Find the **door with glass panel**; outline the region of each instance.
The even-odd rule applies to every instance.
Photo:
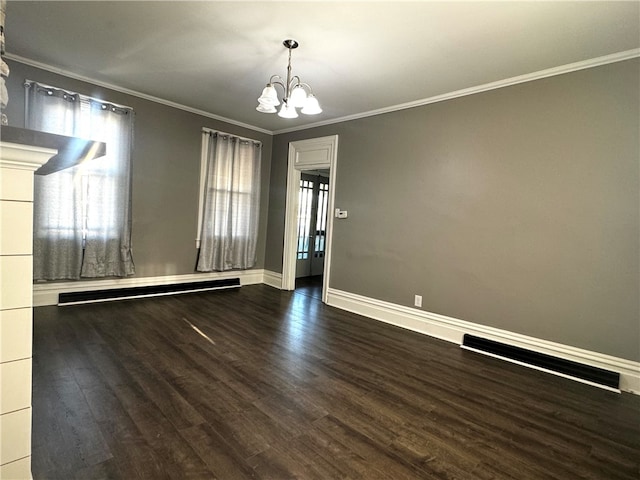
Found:
[[[302,173],[299,188],[296,270],[296,278],[320,275],[324,274],[324,260],[328,206],[329,182],[328,171],[319,171],[311,173]]]

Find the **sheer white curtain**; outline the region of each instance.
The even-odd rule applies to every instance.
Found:
[[[83,277],[127,276],[134,274],[131,246],[131,169],[130,154],[133,132],[133,110],[33,82],[26,82],[27,106],[27,127],[36,130],[102,141],[107,144],[107,155],[46,176],[35,175],[34,195],[34,280],[76,279]]]
[[[200,249],[197,267],[198,271],[219,271],[250,268],[256,264],[256,247],[259,218],[260,180],[261,158],[261,143],[218,132],[202,132],[206,137],[203,145],[205,149],[206,171],[204,182],[202,223],[200,234]]]

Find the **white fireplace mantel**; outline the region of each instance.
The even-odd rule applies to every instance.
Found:
[[[32,297],[33,193],[34,173],[50,173],[76,164],[83,160],[103,155],[105,151],[104,143],[83,140],[10,127],[2,127],[0,143],[0,479],[31,479],[31,426],[32,340],[33,320]],[[73,158],[67,153],[72,150],[77,151],[78,142],[85,147],[80,149],[82,156]]]

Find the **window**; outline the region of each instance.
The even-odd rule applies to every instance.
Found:
[[[74,167],[44,176],[36,176],[34,182],[34,280],[76,279],[83,277],[129,276],[134,273],[131,249],[131,165],[130,154],[133,132],[133,113],[132,109],[28,80],[26,87],[26,123],[28,128],[53,133],[101,141],[107,144],[107,154],[103,157],[84,162]]]
[[[328,179],[324,181],[319,181],[318,189],[317,212],[314,251],[314,256],[317,258],[323,258],[325,250],[326,228],[328,209],[328,200],[329,188]]]
[[[243,138],[220,132],[203,129],[200,192],[200,205],[196,246],[200,248],[197,266],[198,271],[219,271],[251,268],[256,263],[256,247],[259,218],[261,143],[257,141]]]

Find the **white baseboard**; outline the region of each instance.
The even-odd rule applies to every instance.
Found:
[[[278,289],[282,289],[282,274],[280,273],[267,270],[264,270],[263,283]]]
[[[512,345],[561,358],[620,373],[620,390],[640,395],[640,363],[612,356],[532,337],[420,310],[330,288],[328,290],[327,303],[332,306],[454,343],[461,344],[465,333]]]
[[[251,270],[199,273],[153,277],[136,277],[112,279],[60,282],[37,283],[33,284],[33,307],[58,305],[58,295],[62,293],[79,292],[97,290],[150,286],[185,283],[201,281],[220,280],[235,278],[240,278],[240,285],[258,284],[263,283],[264,269]]]

